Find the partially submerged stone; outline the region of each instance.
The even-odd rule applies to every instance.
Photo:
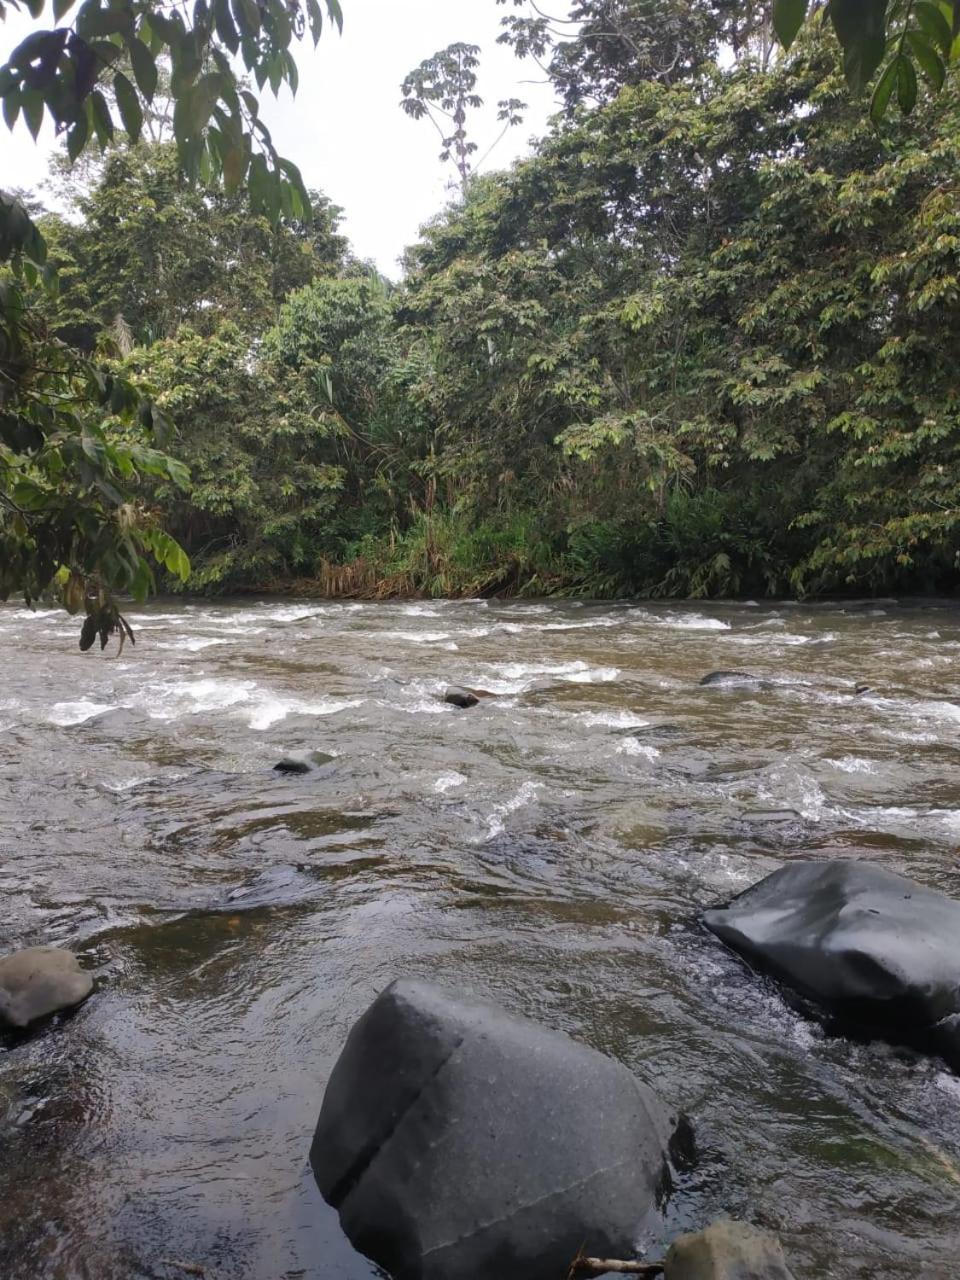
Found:
[[[664,1264],[664,1280],[793,1280],[779,1241],[776,1237],[747,1223],[730,1220],[721,1220],[700,1231],[679,1236],[668,1249]]]
[[[954,1068],[960,1069],[960,902],[885,869],[863,861],[793,861],[736,897],[729,905],[704,913],[704,924],[736,952],[817,1004],[850,1029],[941,1053]]]
[[[61,1010],[76,1006],[89,996],[93,988],[93,980],[90,974],[81,969],[75,955],[65,949],[47,946],[38,946],[25,949],[0,958],[0,1022],[19,1029]]]
[[[311,772],[312,767],[311,764],[304,760],[290,757],[284,757],[273,766],[274,771],[285,774],[292,775],[303,775]]]
[[[769,682],[758,676],[749,672],[734,670],[720,670],[706,674],[699,682],[700,686],[710,687],[715,686],[730,688],[742,688],[759,689],[768,687]]]
[[[668,1181],[667,1150],[672,1125],[660,1100],[622,1065],[563,1035],[509,1015],[492,1004],[458,997],[426,981],[401,980],[388,987],[353,1027],[328,1083],[311,1151],[311,1163],[322,1194],[339,1212],[344,1230],[355,1246],[401,1280],[559,1280],[579,1251],[605,1256],[633,1256],[639,1242],[659,1224],[658,1201]]]
[[[477,705],[479,699],[474,691],[457,686],[450,686],[445,690],[444,701],[455,706],[466,709]]]

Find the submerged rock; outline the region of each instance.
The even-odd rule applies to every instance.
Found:
[[[667,1253],[664,1265],[664,1280],[793,1280],[779,1241],[776,1237],[747,1223],[722,1219],[699,1232],[682,1235],[674,1241]]]
[[[721,686],[733,688],[764,688],[769,687],[769,682],[760,677],[748,672],[740,671],[728,671],[723,670],[711,672],[699,680],[699,686]]]
[[[658,1199],[667,1185],[670,1120],[656,1095],[620,1064],[567,1037],[479,1001],[462,999],[428,982],[401,979],[386,989],[353,1027],[327,1086],[309,1158],[322,1194],[338,1210],[344,1231],[356,1247],[400,1280],[558,1280],[580,1250],[607,1256],[632,1256],[639,1240],[658,1226]]]
[[[81,970],[75,954],[59,947],[37,946],[16,952],[0,959],[0,1022],[19,1029],[61,1010],[77,1006],[89,996],[93,988],[93,980],[90,974]]]
[[[273,770],[284,774],[297,775],[302,775],[311,772],[312,768],[311,764],[304,760],[295,758],[285,757],[278,762],[273,766]]]
[[[960,1065],[960,902],[870,863],[842,861],[795,861],[770,875],[723,907],[705,912],[703,923],[736,952],[832,1014],[843,1028],[941,1053],[956,1070]]]
[[[802,821],[802,815],[794,809],[785,808],[778,809],[746,810],[741,816],[744,821],[759,824],[777,824]]]
[[[477,705],[479,698],[474,691],[456,686],[450,686],[445,690],[444,701],[460,708],[468,708]]]

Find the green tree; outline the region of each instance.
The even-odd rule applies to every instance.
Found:
[[[138,477],[161,474],[185,483],[186,471],[159,451],[166,429],[162,416],[136,387],[51,334],[37,287],[58,287],[44,239],[20,201],[0,193],[0,514],[0,597],[20,590],[29,602],[60,580],[67,607],[86,610],[82,644],[124,628],[113,595],[127,589],[141,599],[153,584],[148,552],[182,577],[189,571],[187,557],[133,494]],[[95,141],[105,151],[121,124],[131,142],[139,138],[146,113],[158,89],[160,64],[169,59],[173,128],[179,167],[189,181],[219,179],[230,192],[246,183],[253,208],[271,218],[307,219],[310,202],[296,167],[279,156],[260,117],[257,97],[240,83],[231,55],[239,55],[259,87],[296,86],[297,71],[289,48],[309,24],[315,41],[323,19],[318,0],[292,6],[281,0],[198,3],[191,12],[168,13],[156,0],[84,0],[68,23],[30,33],[0,70],[0,100],[10,129],[22,122],[36,138],[46,113],[64,135],[71,161]],[[23,6],[39,21],[48,9],[44,0],[0,0],[0,17]],[[53,21],[59,22],[74,8],[69,0],[52,0]],[[327,14],[340,23],[338,0],[327,0]]]
[[[473,166],[472,157],[479,147],[467,128],[469,113],[482,107],[484,101],[476,91],[480,46],[454,43],[425,60],[405,77],[401,87],[401,107],[412,119],[429,119],[441,139],[442,147],[439,157],[442,163],[451,162],[457,173],[461,195],[466,193]],[[498,120],[503,121],[503,129],[484,154],[485,159],[511,126],[521,123],[526,104],[514,98],[498,102]]]

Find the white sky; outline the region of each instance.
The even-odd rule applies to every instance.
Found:
[[[308,185],[321,189],[346,211],[343,227],[359,257],[374,259],[381,270],[396,278],[401,250],[416,239],[419,226],[445,204],[450,173],[439,163],[440,138],[427,120],[413,121],[399,108],[401,80],[423,59],[456,40],[481,46],[478,89],[486,104],[476,118],[473,135],[481,155],[497,135],[496,101],[516,96],[530,104],[523,124],[507,133],[482,168],[504,167],[529,149],[528,139],[542,133],[556,102],[537,65],[518,63],[509,47],[496,45],[500,17],[508,10],[489,0],[343,0],[344,33],[328,27],[315,51],[308,40],[295,49],[301,83],[295,100],[285,90],[278,102],[266,88],[262,97],[262,112],[280,152],[298,164]],[[47,157],[56,143],[48,120],[36,145],[20,121],[12,134],[0,120],[0,185],[36,188],[46,175]],[[0,27],[0,64],[30,30],[50,24],[13,14]]]

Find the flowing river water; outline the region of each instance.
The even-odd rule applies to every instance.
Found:
[[[0,951],[51,940],[73,947],[98,975],[98,991],[76,1014],[20,1043],[0,1045],[0,1274],[12,1280],[166,1280],[201,1267],[208,1280],[366,1279],[379,1272],[352,1251],[316,1190],[305,1161],[325,1082],[351,1023],[395,975],[419,975],[490,998],[618,1057],[693,1119],[700,1157],[668,1209],[669,1233],[729,1211],[778,1231],[799,1278],[956,1280],[960,1270],[960,1079],[903,1049],[830,1038],[698,927],[695,916],[796,856],[869,858],[960,897],[960,610],[945,604],[641,606],[527,602],[301,603],[267,602],[160,604],[133,612],[138,641],[118,658],[76,650],[77,623],[58,612],[0,608],[5,680],[0,693]],[[700,676],[717,667],[753,670],[772,684],[744,689],[699,687]],[[464,712],[441,702],[446,683],[480,686],[500,695]],[[271,771],[280,755],[321,752],[310,775],[289,777]]]

